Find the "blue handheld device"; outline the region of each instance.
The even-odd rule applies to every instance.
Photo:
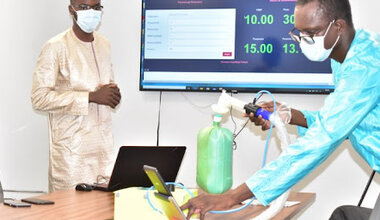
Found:
[[[259,117],[261,115],[263,119],[268,120],[269,120],[270,116],[272,113],[268,111],[264,110],[260,107],[251,103],[250,103],[246,105],[245,104],[244,109],[245,109],[247,114],[254,113],[255,118],[256,117]]]

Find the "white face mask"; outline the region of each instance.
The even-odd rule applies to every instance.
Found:
[[[80,10],[76,11],[77,15],[77,17],[76,22],[81,29],[85,32],[87,33],[91,33],[95,31],[95,30],[99,25],[101,21],[102,15],[102,11],[95,10],[91,9],[87,10]]]
[[[309,44],[304,41],[306,40],[301,39],[300,46],[302,51],[307,58],[312,61],[317,61],[321,62],[327,59],[340,38],[339,34],[338,37],[336,41],[333,46],[329,49],[325,49],[324,45],[325,39],[326,36],[333,22],[330,22],[329,26],[324,35],[325,36],[317,36],[313,37],[313,39],[315,43],[313,44]]]

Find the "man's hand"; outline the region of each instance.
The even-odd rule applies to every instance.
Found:
[[[200,220],[203,220],[207,212],[212,211],[216,211],[227,210],[231,209],[235,205],[236,205],[245,200],[253,197],[254,196],[246,184],[242,184],[234,190],[231,190],[225,193],[220,195],[202,194],[197,197],[191,199],[185,204],[180,208],[183,210],[188,209],[188,213],[187,218],[188,220],[194,214],[200,214]]]
[[[197,197],[191,199],[185,204],[181,207],[182,210],[189,209],[187,217],[188,220],[194,214],[199,214],[200,216],[200,220],[203,220],[207,212],[211,211],[220,210],[227,210],[232,208],[235,203],[231,196],[226,193],[227,194],[216,195],[206,194],[202,194]]]
[[[284,123],[288,123],[294,125],[301,126],[306,128],[308,127],[307,122],[302,112],[298,110],[289,107],[285,104],[283,104],[276,102],[276,109],[277,113]],[[253,113],[249,114],[251,115],[244,114],[245,117],[249,117],[251,121],[255,123],[256,126],[261,126],[262,130],[266,130],[270,128],[271,122],[264,119],[260,116],[255,118]],[[265,110],[273,113],[274,109],[274,106],[273,101],[269,101],[271,102],[265,102],[258,104],[259,106]]]
[[[117,85],[113,83],[110,84],[104,85],[103,85],[95,91],[89,93],[89,102],[97,103],[98,104],[110,106],[112,108],[114,108],[120,103],[121,97],[120,91]]]
[[[261,114],[257,117],[255,117],[253,113],[252,113],[248,115],[246,114],[243,116],[248,117],[249,117],[252,122],[257,126],[261,126],[262,130],[266,130],[270,128],[271,122],[262,118]],[[274,110],[274,106],[273,101],[269,101],[271,102],[265,102],[257,104],[262,108],[262,109],[273,113]],[[280,103],[276,102],[276,109],[278,109],[281,105]]]

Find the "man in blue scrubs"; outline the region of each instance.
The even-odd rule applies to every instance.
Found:
[[[254,196],[264,205],[267,205],[298,182],[329,157],[334,150],[347,138],[351,141],[352,145],[374,170],[380,172],[380,36],[363,30],[355,30],[352,21],[350,3],[346,0],[298,0],[295,9],[295,28],[290,34],[294,40],[298,42],[306,57],[314,61],[321,61],[331,58],[335,87],[335,91],[328,96],[323,107],[317,112],[292,110],[292,117],[290,124],[299,126],[300,137],[283,152],[278,159],[268,164],[237,188],[221,195],[211,195],[205,194],[190,200],[182,209],[189,209],[189,216],[199,212],[202,220],[208,211],[215,210],[226,210],[239,203]],[[256,119],[250,116],[251,120],[264,128],[268,128],[268,123],[260,119]]]

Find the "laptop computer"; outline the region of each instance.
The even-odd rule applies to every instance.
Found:
[[[112,192],[121,189],[129,187],[150,187],[152,183],[143,171],[143,166],[147,164],[154,166],[160,170],[161,174],[165,180],[174,182],[180,167],[186,148],[185,146],[161,146],[157,147],[153,146],[121,146],[118,155],[114,165],[113,171],[108,184],[104,184],[100,185],[96,184],[93,187],[94,190],[99,190]]]

